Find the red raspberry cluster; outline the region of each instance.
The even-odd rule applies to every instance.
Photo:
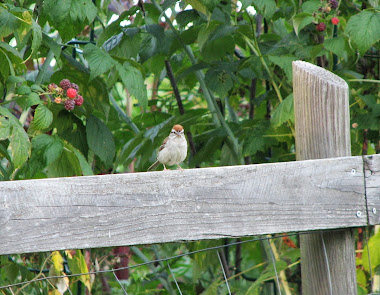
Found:
[[[335,15],[339,15],[339,11],[337,11],[339,4],[340,3],[336,0],[326,0],[328,1],[321,0],[322,5],[321,6],[318,10],[318,14],[317,12],[314,13],[314,17],[325,19],[330,17],[326,17],[330,12],[334,12]],[[326,22],[317,21],[315,22],[316,26],[316,30],[320,32],[322,32],[326,30]],[[331,18],[331,23],[334,25],[338,25],[339,21],[340,21],[338,17],[334,16],[334,17]]]
[[[59,104],[63,103],[65,108],[65,109],[69,111],[74,109],[76,105],[77,106],[81,106],[82,105],[84,100],[83,98],[79,93],[79,87],[77,84],[73,83],[68,79],[62,79],[59,84],[59,86],[53,83],[49,84],[48,87],[49,92],[55,96],[55,98],[54,102],[58,104]]]

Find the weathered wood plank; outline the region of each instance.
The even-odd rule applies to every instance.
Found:
[[[349,101],[349,91],[348,84],[341,78],[325,69],[304,61],[294,61],[293,66],[293,88],[294,100],[296,155],[297,160],[303,160],[351,156]],[[357,294],[356,272],[355,265],[355,241],[352,229],[343,229],[339,231],[324,234],[316,233],[300,236],[301,258],[302,293],[308,295]]]
[[[366,196],[368,208],[368,220],[369,224],[373,225],[380,224],[380,154],[378,155],[370,155],[364,157],[365,176]]]
[[[310,230],[363,226],[366,222],[362,156],[342,158],[268,164],[143,173],[0,182],[0,254],[38,252],[61,249],[86,248],[193,240]],[[357,217],[357,211],[362,211],[361,217]]]

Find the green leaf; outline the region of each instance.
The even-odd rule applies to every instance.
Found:
[[[4,7],[0,7],[0,39],[10,34],[15,32],[19,26],[19,20],[11,13],[6,9]]]
[[[27,95],[31,93],[31,88],[28,86],[24,84],[21,85],[17,87],[15,92],[17,93],[15,94],[23,95]]]
[[[116,69],[118,70],[120,77],[128,91],[132,95],[138,99],[139,103],[144,109],[147,107],[148,103],[147,93],[146,86],[144,83],[144,79],[140,71],[136,67],[130,66],[127,62],[122,66],[121,64],[117,64]]]
[[[64,41],[68,40],[74,37],[82,31],[86,25],[90,24],[95,18],[97,13],[97,9],[94,3],[90,0],[45,0],[43,6],[43,13],[47,15],[50,24],[52,24],[59,32]]]
[[[270,19],[273,15],[276,9],[276,4],[275,0],[253,0],[253,4],[256,9],[266,18],[268,18]]]
[[[55,272],[56,275],[61,275],[63,270],[63,264],[64,260],[62,256],[59,252],[60,251],[54,251],[51,256],[51,259],[53,263],[53,265]]]
[[[0,116],[0,141],[4,140],[8,138],[10,134],[11,126],[8,118],[6,117]]]
[[[46,167],[55,161],[61,156],[63,149],[64,145],[62,140],[56,135],[52,136],[45,134],[41,134],[36,136],[32,139],[32,150],[31,157],[28,163],[28,167],[27,172],[28,178],[33,178],[37,173],[42,171]]]
[[[56,135],[52,136],[46,134],[42,134],[37,136],[32,139],[32,158],[38,156],[38,160],[42,162],[45,166],[49,165],[55,161],[61,154],[63,150],[64,145],[62,140]]]
[[[38,94],[34,92],[32,92],[27,96],[23,96],[19,98],[16,99],[16,101],[19,106],[25,110],[30,107],[34,105],[38,105],[42,103]]]
[[[379,232],[373,236],[369,239],[368,243],[364,249],[362,258],[363,264],[364,269],[368,272],[370,272],[370,266],[373,272],[380,267],[380,246],[379,248],[380,242],[380,232]],[[368,248],[369,250],[369,258],[368,256]],[[370,258],[370,263],[369,265],[369,260]]]
[[[59,156],[56,161],[52,162],[47,168],[47,176],[50,177],[63,177],[78,176],[82,175],[82,172],[79,161],[74,152],[72,151],[65,145],[64,148]]]
[[[34,21],[36,20],[32,19],[32,36],[33,36],[31,48],[32,50],[30,57],[31,56],[36,53],[41,45],[42,41],[42,30],[39,24]]]
[[[116,63],[107,52],[106,52],[95,45],[90,43],[91,44],[87,44],[84,48],[84,56],[87,60],[89,64],[90,70],[90,80],[91,80],[100,75],[111,69]]]
[[[298,35],[301,30],[306,26],[313,22],[314,20],[313,16],[309,13],[304,12],[298,14],[293,17],[293,25],[295,33]]]
[[[112,133],[110,131],[106,125],[99,119],[91,114],[87,121],[86,128],[87,142],[90,149],[107,165],[111,166],[113,159],[115,155],[115,145]]]
[[[73,151],[77,158],[78,158],[81,169],[84,176],[92,175],[94,174],[89,163],[87,161],[83,155],[80,151],[73,147],[69,148]]]
[[[340,37],[332,38],[328,39],[324,41],[324,47],[328,50],[332,52],[337,55],[337,56],[342,57],[343,54],[345,49],[345,41],[343,36],[338,36]]]
[[[68,260],[68,264],[72,274],[86,273],[88,272],[88,268],[84,257],[80,250],[76,250],[74,256],[69,256],[67,260]],[[81,275],[80,277],[79,275],[79,280],[83,282],[88,289],[91,290],[91,286],[90,275]]]
[[[30,154],[30,149],[31,145],[28,136],[18,120],[17,120],[15,116],[10,113],[8,109],[0,106],[0,116],[4,117],[8,120],[11,127],[10,138],[9,136],[10,143],[8,148],[11,152],[12,161],[15,168],[18,168],[24,164],[27,160]]]
[[[45,105],[41,104],[39,104],[35,111],[34,118],[31,124],[31,127],[35,130],[44,130],[48,128],[51,124],[53,120],[53,114]]]
[[[345,30],[350,37],[355,43],[361,54],[363,54],[374,44],[380,40],[380,11],[373,11],[365,10],[351,17],[347,23],[346,30]]]
[[[220,71],[212,69],[207,72],[205,76],[205,80],[207,84],[208,87],[217,94],[222,97],[228,94],[228,92],[233,86],[233,80],[231,75],[232,74],[224,70]]]
[[[52,38],[47,35],[48,34],[43,33],[42,36],[42,42],[48,49],[52,50],[56,59],[59,60],[61,53],[61,46]]]
[[[294,121],[293,97],[293,94],[290,94],[279,104],[273,112],[272,114],[272,118],[271,120],[275,126],[279,126],[286,121],[290,120]]]
[[[321,1],[319,0],[309,0],[304,2],[301,7],[303,12],[306,12],[311,14],[317,12],[318,10],[321,6]]]
[[[205,15],[209,14],[208,13],[206,6],[203,3],[203,1],[195,0],[185,0],[185,2],[187,5],[191,5],[194,9],[201,13]]]
[[[279,66],[285,73],[288,79],[288,81],[292,81],[292,62],[296,60],[297,60],[297,58],[293,56],[282,55],[280,56],[269,56],[269,60],[273,63]]]

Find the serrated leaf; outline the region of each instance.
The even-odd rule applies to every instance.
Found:
[[[15,92],[17,93],[15,94],[23,95],[27,95],[31,93],[31,88],[28,86],[24,84],[21,85],[17,87]]]
[[[345,49],[345,41],[343,36],[338,36],[340,37],[332,38],[328,39],[324,41],[324,47],[328,50],[332,52],[337,55],[337,56],[342,57],[343,54]]]
[[[176,20],[178,24],[180,27],[184,27],[189,23],[195,21],[199,16],[198,12],[194,9],[188,9],[190,10],[186,10],[179,12],[176,16]]]
[[[89,163],[87,161],[83,155],[80,151],[73,147],[71,149],[74,153],[78,159],[79,161],[80,166],[82,171],[82,174],[85,176],[92,175],[94,174]]]
[[[107,52],[106,52],[95,45],[90,43],[91,44],[87,44],[84,48],[84,56],[87,60],[89,64],[90,70],[90,80],[91,80],[100,75],[111,69],[116,63]]]
[[[141,73],[138,69],[134,67],[129,65],[128,63],[123,63],[125,65],[117,64],[116,69],[118,70],[120,77],[128,91],[132,95],[138,99],[140,105],[145,109],[148,104],[147,92],[143,77]]]
[[[34,92],[44,92],[44,91],[41,87],[41,86],[37,84],[33,84],[32,86],[31,84],[31,90]]]
[[[380,40],[380,11],[373,11],[365,10],[351,17],[347,23],[346,30],[347,33],[355,43],[361,54],[363,54],[374,44]]]
[[[23,83],[25,80],[25,78],[21,76],[16,76],[10,75],[12,76],[9,76],[7,80],[7,84],[10,83],[8,84],[17,83]]]
[[[233,80],[231,75],[232,74],[224,70],[220,71],[212,69],[206,73],[205,78],[205,83],[206,81],[208,87],[217,94],[222,97],[228,94],[228,92],[233,86]]]
[[[292,62],[296,60],[297,60],[297,58],[293,56],[282,55],[280,56],[269,56],[269,60],[273,63],[279,66],[285,73],[289,81],[292,81]]]
[[[253,0],[253,5],[265,18],[269,18],[270,19],[273,15],[276,9],[276,4],[275,0]]]
[[[318,11],[318,10],[321,6],[321,1],[319,0],[309,0],[304,2],[301,7],[303,12],[306,12],[311,14]]]
[[[115,155],[115,145],[112,133],[104,123],[98,118],[92,115],[87,119],[86,130],[87,142],[90,149],[107,165],[111,166],[113,159]]]
[[[286,121],[290,120],[294,121],[293,97],[293,93],[287,96],[276,108],[273,112],[271,120],[276,128]]]
[[[31,124],[32,128],[35,130],[44,130],[48,128],[51,124],[53,120],[53,114],[45,105],[41,104],[39,104],[35,111],[34,118]]]
[[[15,116],[10,113],[8,109],[0,106],[0,114],[3,118],[7,118],[11,127],[10,136],[9,138],[10,142],[8,148],[11,152],[11,156],[14,168],[18,168],[26,162],[30,155],[31,145],[28,136],[18,120],[17,120]]]
[[[32,51],[30,55],[27,59],[27,60],[35,54],[38,50],[41,45],[42,41],[42,30],[39,24],[38,23],[37,24],[33,18],[32,21],[32,34],[33,38],[32,39],[32,43],[31,47]]]
[[[10,133],[11,126],[8,118],[1,116],[0,117],[0,141],[7,139],[9,137]]]
[[[64,145],[62,140],[57,136],[51,136],[46,134],[42,134],[37,136],[32,139],[32,156],[31,161],[36,157],[39,162],[41,162],[46,166],[52,163],[59,157],[63,150]]]
[[[34,105],[38,105],[42,103],[42,102],[38,94],[34,92],[32,92],[27,96],[23,96],[19,98],[16,99],[16,101],[19,106],[25,110],[26,109]]]
[[[49,21],[59,32],[64,41],[68,40],[74,37],[84,29],[85,25],[90,24],[95,18],[97,13],[97,9],[94,3],[90,0],[45,0],[43,6],[43,11],[48,17]]]
[[[304,13],[300,13],[294,16],[292,20],[293,20],[293,25],[296,35],[298,35],[301,30],[306,26],[313,22],[314,20],[313,16],[309,13],[303,12]]]
[[[13,14],[3,7],[0,7],[0,38],[8,35],[11,33],[15,32],[19,26],[19,21]]]
[[[59,156],[56,161],[52,162],[47,168],[47,176],[50,177],[63,177],[78,176],[82,175],[82,173],[79,161],[75,154],[70,150],[68,148],[64,148]]]

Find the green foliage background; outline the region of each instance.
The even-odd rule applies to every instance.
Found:
[[[286,161],[295,160],[291,62],[295,60],[305,60],[328,69],[346,80],[350,87],[352,155],[376,153],[380,151],[379,61],[380,55],[380,8],[378,0],[360,1],[339,1],[337,9],[331,7],[330,1],[256,0],[233,1],[225,0],[139,1],[139,6],[131,1],[49,0],[5,0],[0,3],[0,181],[37,178],[145,171],[155,159],[157,149],[174,124],[183,124],[190,144],[189,155],[183,166],[187,168]],[[92,270],[96,262],[101,269],[115,264],[119,258],[109,249],[94,250],[86,259],[80,252],[1,257],[0,286],[36,276],[28,269],[49,266],[50,272],[61,274],[66,260],[72,271]],[[240,256],[236,256],[232,248],[225,253],[233,274],[238,274],[230,281],[235,294],[269,294],[274,273],[268,260],[268,249],[258,241],[244,245]],[[216,294],[226,291],[216,255],[211,259],[205,253],[174,261],[172,268],[185,294]],[[175,286],[163,264],[152,268],[144,267],[131,271],[127,285],[131,294],[175,292]],[[299,251],[278,238],[272,243],[278,254],[278,269],[285,272],[293,294],[299,293]],[[66,78],[79,85],[85,103],[70,112],[46,93],[47,85]],[[156,247],[130,248],[134,262],[161,257],[225,242],[216,241]],[[74,294],[85,287],[94,294],[103,294],[105,286],[97,279],[81,276],[82,288],[75,278],[68,282]],[[370,292],[368,260],[358,255],[358,294]],[[59,282],[42,283],[17,289],[20,294],[57,294]],[[379,271],[379,247],[373,246],[371,255],[373,274]],[[106,280],[113,295],[122,290],[111,275]],[[235,270],[238,263],[255,282],[248,280]],[[326,31],[318,32],[315,24],[326,23]],[[173,91],[174,86],[178,87],[181,98],[180,104]],[[372,237],[369,245],[376,244],[378,234]],[[339,24],[334,26],[330,20],[338,16]],[[110,22],[112,15],[119,15],[116,20]],[[171,73],[176,81],[168,78]]]

